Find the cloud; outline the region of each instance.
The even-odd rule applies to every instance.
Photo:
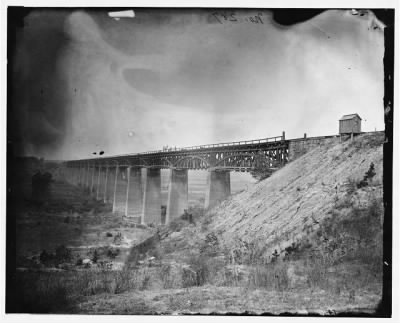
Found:
[[[337,132],[337,120],[343,114],[357,112],[379,129],[383,128],[382,100],[383,94],[383,35],[380,29],[371,28],[375,18],[371,12],[363,16],[355,16],[346,11],[327,11],[306,22],[289,27],[277,26],[268,11],[263,12],[263,24],[241,23],[217,23],[208,10],[171,11],[136,9],[134,19],[116,21],[107,17],[107,11],[64,11],[60,14],[53,11],[34,12],[28,18],[30,25],[23,30],[16,58],[16,74],[14,86],[22,91],[17,103],[21,118],[21,130],[25,152],[42,153],[55,158],[82,158],[101,148],[109,155],[158,149],[167,144],[171,146],[185,146],[224,141],[231,141],[279,135],[284,129],[289,137],[302,136],[305,131],[310,135],[325,135]],[[257,13],[251,9],[235,13],[238,20]],[[34,126],[30,126],[26,120],[34,120]]]

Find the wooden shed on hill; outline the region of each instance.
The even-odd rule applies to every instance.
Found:
[[[357,114],[351,114],[347,115],[344,115],[339,121],[339,134],[352,134],[350,133],[356,134],[361,133],[361,117]]]

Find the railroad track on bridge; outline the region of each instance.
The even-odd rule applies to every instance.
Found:
[[[69,168],[82,168],[117,167],[121,168],[134,167],[142,168],[177,169],[206,169],[215,170],[248,171],[260,167],[273,169],[282,167],[288,160],[288,144],[284,132],[281,136],[252,140],[220,143],[178,148],[174,148],[131,154],[100,157],[68,161],[64,164]]]

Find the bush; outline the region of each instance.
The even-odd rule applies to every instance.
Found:
[[[212,256],[216,255],[219,250],[219,241],[217,236],[215,233],[211,232],[212,233],[207,234],[205,238],[205,239],[200,247],[200,253],[204,255],[211,256]]]
[[[260,182],[261,181],[271,176],[273,172],[273,170],[266,164],[264,164],[259,166],[252,169],[250,173],[252,176],[254,178]]]
[[[119,245],[122,243],[122,234],[123,233],[119,232],[114,236],[114,241],[113,239],[114,244]]]
[[[116,258],[119,254],[120,253],[120,249],[116,249],[110,248],[107,250],[107,256],[112,259]]]
[[[45,250],[43,250],[40,254],[39,258],[40,260],[43,264],[47,264],[54,259],[54,255],[50,253],[49,253]]]

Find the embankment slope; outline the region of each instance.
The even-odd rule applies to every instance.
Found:
[[[383,145],[384,135],[381,131],[376,133],[359,135],[354,140],[341,143],[331,143],[317,147],[299,158],[291,162],[265,180],[256,184],[247,190],[233,196],[210,211],[207,217],[209,222],[208,227],[222,236],[227,245],[234,244],[234,240],[241,239],[247,241],[260,240],[265,246],[266,251],[269,255],[276,249],[279,253],[293,243],[302,239],[314,228],[319,226],[323,220],[332,216],[332,211],[345,199],[348,203],[342,209],[351,205],[361,207],[367,204],[371,194],[381,200],[382,196]],[[373,162],[375,174],[367,186],[356,188],[370,167]],[[349,213],[344,211],[342,217]]]

